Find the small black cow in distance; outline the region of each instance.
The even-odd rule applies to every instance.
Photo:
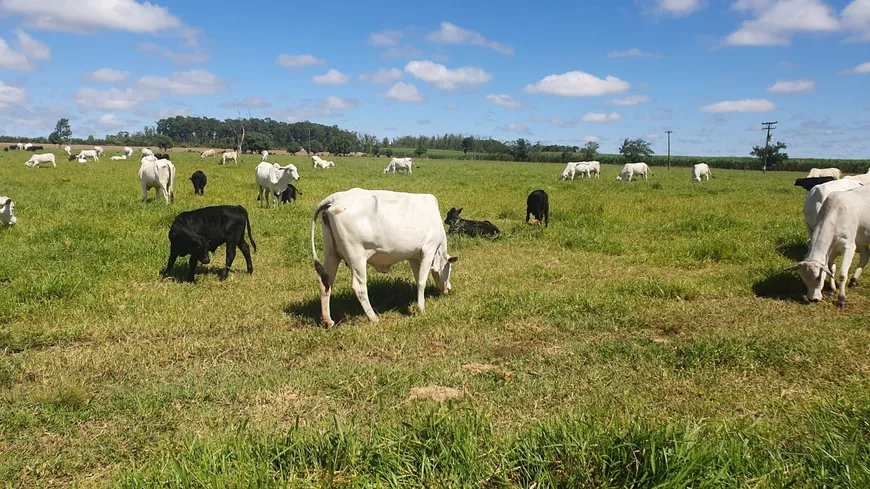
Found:
[[[277,193],[275,194],[280,200],[280,205],[291,201],[292,200],[294,204],[298,195],[303,195],[293,184],[288,184],[288,186],[279,196]],[[260,201],[261,199],[261,195],[258,195],[257,200]]]
[[[28,148],[27,147],[27,151],[34,152],[38,151],[42,151],[44,150],[44,146],[32,146]]]
[[[460,217],[463,207],[457,210],[454,206],[448,212],[444,222],[449,226],[448,231],[449,234],[462,234],[474,237],[478,236],[493,237],[500,233],[499,229],[489,221],[481,221],[467,220]]]
[[[821,184],[826,183],[830,181],[836,180],[836,178],[831,176],[826,176],[824,177],[820,177],[802,178],[796,179],[794,185],[801,187],[808,191],[810,191],[814,187]]]
[[[539,226],[543,218],[546,227],[548,227],[549,217],[549,201],[547,193],[543,190],[535,190],[528,195],[527,202],[527,207],[526,222],[529,222],[530,215],[535,216],[535,224]]]
[[[199,170],[194,172],[190,179],[192,182],[194,189],[195,195],[204,195],[204,188],[207,183],[207,178],[204,172]]]
[[[167,268],[163,272],[164,278],[169,276],[177,258],[183,256],[190,255],[188,282],[193,282],[197,263],[210,264],[209,252],[213,252],[222,244],[226,244],[226,265],[219,273],[219,280],[225,280],[235,257],[237,246],[244,256],[249,274],[254,271],[249,247],[244,237],[246,228],[252,246],[256,252],[256,246],[251,234],[251,228],[247,210],[241,206],[212,206],[180,213],[175,219],[168,234],[171,246]]]
[[[154,156],[156,158],[159,160],[160,159],[165,159],[169,160],[170,158],[169,154],[163,153],[155,153]]]

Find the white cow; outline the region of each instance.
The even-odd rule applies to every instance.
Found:
[[[238,153],[234,151],[230,152],[225,152],[222,154],[221,163],[223,166],[229,160],[233,160],[236,166],[238,165]]]
[[[847,178],[846,179],[829,181],[823,184],[817,185],[808,192],[803,208],[803,212],[808,233],[809,238],[811,239],[817,222],[819,213],[824,202],[831,194],[838,192],[850,190],[865,185],[857,179]]]
[[[214,149],[210,149],[203,151],[200,156],[201,158],[210,157],[215,157],[216,154]]]
[[[76,161],[81,164],[85,164],[87,161],[88,160],[84,157],[80,155],[79,155],[77,156],[76,157]]]
[[[141,185],[143,196],[143,202],[147,202],[148,190],[154,187],[155,191],[155,201],[162,194],[167,205],[174,201],[174,183],[176,172],[175,168],[171,161],[166,159],[157,159],[152,156],[146,156],[141,159],[141,164],[138,175]]]
[[[834,264],[837,257],[842,255],[842,261],[837,279],[838,299],[838,306],[844,309],[846,302],[846,280],[856,248],[860,255],[860,262],[849,283],[849,287],[857,285],[863,270],[870,258],[870,187],[864,186],[850,190],[832,193],[825,201],[819,214],[818,225],[814,231],[806,258],[787,270],[798,270],[803,281],[807,287],[808,300],[816,302],[821,299],[825,275],[834,276]]]
[[[641,175],[646,182],[647,178],[647,174],[652,175],[647,164],[642,162],[638,163],[628,163],[624,165],[620,173],[615,180],[621,180],[627,178],[629,182],[634,175]]]
[[[94,146],[94,151],[96,151],[98,155],[98,156],[102,156],[104,154],[104,150],[103,147],[99,146]]]
[[[31,156],[25,163],[25,167],[34,167],[41,166],[42,163],[51,163],[53,167],[57,168],[56,167],[55,155],[52,153],[44,153],[46,154],[35,155]]]
[[[113,156],[109,159],[114,160],[125,160],[127,159],[127,155],[125,154],[123,155],[119,155]]]
[[[266,150],[262,150],[261,154],[262,156],[262,160],[260,161],[266,161],[267,158],[269,154],[270,153]]]
[[[129,157],[133,155],[134,151],[131,147],[124,147],[123,150],[124,155],[127,157]]]
[[[68,156],[72,156],[71,149],[72,148],[68,145],[64,147],[64,150],[67,155]]]
[[[406,169],[409,174],[413,173],[412,172],[412,166],[417,166],[409,156],[404,158],[392,158],[388,165],[383,172],[385,174],[389,172],[394,172],[398,173],[399,169]]]
[[[82,159],[93,158],[94,161],[97,162],[99,161],[99,155],[97,151],[95,150],[81,150],[78,156],[78,159]]]
[[[15,205],[11,198],[4,196],[0,196],[0,224],[11,226],[17,224],[17,218],[14,214]]]
[[[16,143],[17,150],[23,150],[25,148],[25,144],[20,142]]]
[[[569,178],[572,180],[575,178],[575,175],[580,174],[581,178],[584,176],[589,176],[591,169],[589,163],[585,162],[569,162],[566,166],[562,173],[562,179],[563,181]]]
[[[844,177],[844,181],[846,179],[851,179],[856,180],[860,182],[865,185],[870,185],[870,173],[866,174],[863,174],[851,176],[848,176]]]
[[[590,171],[590,179],[591,177],[591,173],[595,174],[596,178],[600,178],[600,162],[596,161],[590,161],[586,163],[589,165]]]
[[[378,272],[387,273],[393,265],[408,260],[417,282],[417,302],[420,313],[425,312],[424,292],[430,271],[439,290],[447,295],[451,288],[450,277],[453,264],[458,258],[447,253],[447,239],[436,198],[430,194],[416,194],[354,188],[327,196],[318,206],[312,219],[312,250],[314,257],[314,268],[318,275],[321,295],[321,313],[324,324],[331,327],[334,323],[330,313],[330,298],[339,264],[343,259],[352,271],[352,289],[369,319],[375,323],[379,319],[369,302],[367,287],[367,264],[372,265]],[[322,225],[324,260],[323,265],[318,261],[315,243],[315,229],[320,212],[323,213]]]
[[[711,171],[709,166],[705,163],[698,163],[693,166],[692,173],[692,179],[696,182],[701,182],[702,178],[706,178],[707,181],[709,181],[711,176]]]
[[[312,157],[313,164],[313,168],[316,169],[321,168],[325,169],[330,167],[334,167],[335,165],[333,161],[327,161],[315,156],[316,157]]]
[[[23,145],[23,149],[26,150],[33,146],[33,144],[31,143],[26,143]]]
[[[255,168],[255,176],[258,187],[258,200],[263,200],[263,193],[266,193],[265,199],[266,207],[269,208],[273,198],[277,200],[282,192],[287,189],[288,185],[294,181],[298,181],[300,177],[295,165],[289,164],[283,167],[269,162],[262,162]]]
[[[841,177],[841,170],[834,168],[826,168],[824,169],[812,168],[806,178],[821,177],[830,176],[840,180]]]
[[[142,155],[145,156],[152,156],[155,154],[148,148],[142,148],[141,151]]]

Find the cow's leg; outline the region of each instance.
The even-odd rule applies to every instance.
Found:
[[[367,261],[363,258],[354,261],[350,266],[352,273],[352,288],[356,296],[368,318],[373,322],[378,322],[378,317],[370,304],[367,289]]]
[[[831,256],[828,261],[828,268],[832,274],[829,278],[829,281],[828,281],[831,292],[836,292],[837,290],[835,279],[837,273],[836,258],[835,256]],[[823,279],[823,290],[825,282]]]
[[[194,279],[195,272],[198,262],[197,258],[191,254],[189,261],[189,272],[187,280],[188,282],[193,283]]]
[[[144,182],[143,182],[141,186],[142,190],[143,198],[143,203],[147,203],[148,189]]]
[[[629,173],[628,181],[631,182],[633,175],[633,173]]]
[[[409,260],[409,264],[411,268],[417,283],[417,303],[419,312],[421,313],[425,312],[425,288],[427,283],[429,271],[427,267],[422,266],[423,263],[430,263],[432,258],[424,256],[422,260]]]
[[[847,277],[855,251],[855,244],[850,244],[844,249],[841,266],[838,276],[838,288],[839,292],[837,306],[842,309],[845,308],[846,298],[845,290],[846,290]]]
[[[165,278],[169,276],[175,264],[176,260],[178,256],[175,253],[171,252],[169,257],[167,266],[164,271],[162,275]]]
[[[855,271],[849,283],[849,287],[855,287],[858,283],[863,271],[863,269],[867,264],[870,259],[870,247],[866,246],[862,246],[859,250],[860,256],[860,260],[858,266]]]
[[[226,246],[226,260],[224,269],[219,273],[219,280],[222,281],[226,279],[228,275],[230,269],[235,258],[236,252],[236,244],[227,241]]]
[[[330,308],[330,299],[334,284],[340,260],[338,256],[325,250],[323,266],[324,276],[318,277],[318,283],[321,294],[321,310],[322,322],[328,327],[334,326],[334,322],[331,317]]]
[[[253,272],[253,265],[249,246],[243,238],[242,238],[238,246],[242,253],[245,259],[247,267],[247,273],[252,274]]]

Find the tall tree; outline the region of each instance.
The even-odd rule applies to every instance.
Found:
[[[528,158],[529,146],[528,141],[523,138],[519,138],[514,143],[511,148],[511,152],[513,156],[516,161],[526,161]]]
[[[777,141],[776,144],[767,147],[767,168],[773,168],[782,163],[788,159],[788,154],[780,151],[787,149],[787,145],[783,142]],[[763,161],[765,153],[765,146],[754,146],[750,154],[751,155],[759,158],[759,162]]]
[[[619,153],[623,155],[627,162],[639,162],[654,154],[654,152],[651,148],[651,143],[648,142],[640,138],[632,140],[626,138],[619,150]]]
[[[581,159],[584,161],[594,161],[597,157],[600,146],[597,141],[588,141],[580,150]]]
[[[55,130],[49,135],[49,142],[58,145],[68,143],[72,137],[72,133],[68,118],[61,118],[56,124]]]
[[[464,154],[467,154],[468,152],[473,150],[474,138],[470,136],[466,137],[464,137],[461,142],[461,147]]]

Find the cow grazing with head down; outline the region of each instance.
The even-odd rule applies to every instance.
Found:
[[[56,168],[55,154],[51,153],[46,153],[39,155],[34,155],[29,159],[25,163],[25,167],[40,167],[44,163],[49,163]]]
[[[448,225],[448,234],[462,234],[473,237],[481,236],[488,237],[494,237],[500,233],[499,229],[489,221],[481,221],[467,220],[460,217],[463,208],[456,209],[454,206],[448,212],[444,223]]]
[[[417,167],[412,158],[408,157],[403,158],[392,158],[388,165],[383,172],[384,174],[392,172],[398,173],[401,168],[407,170],[408,174],[412,174],[412,166]]]
[[[452,287],[450,279],[453,264],[458,257],[448,255],[446,234],[441,219],[437,200],[432,194],[416,194],[355,188],[347,191],[335,193],[325,198],[317,207],[313,217],[311,235],[315,269],[321,294],[321,313],[323,323],[328,326],[334,325],[330,312],[330,298],[339,264],[343,259],[352,271],[352,289],[369,319],[377,323],[378,318],[369,301],[367,286],[367,265],[372,265],[378,272],[387,273],[394,264],[408,260],[417,282],[417,303],[420,313],[425,312],[424,291],[430,272],[441,292],[446,295]],[[324,263],[318,262],[315,242],[315,234],[318,217],[323,212],[322,223]]]
[[[190,179],[192,182],[194,189],[195,195],[204,195],[204,189],[207,183],[207,178],[204,172],[199,170],[194,172]]]
[[[648,175],[652,175],[651,171],[646,163],[641,162],[639,163],[628,163],[624,165],[620,173],[615,180],[621,180],[626,179],[630,182],[634,175],[641,175],[644,181],[646,181]]]
[[[830,176],[824,177],[800,178],[795,180],[794,186],[798,186],[803,188],[808,191],[809,191],[816,186],[822,184],[835,180],[835,178]]]
[[[709,181],[711,176],[711,171],[709,165],[705,163],[699,163],[694,165],[693,166],[692,173],[692,177],[693,181],[697,182],[701,182],[702,178],[706,178],[706,181]]]
[[[14,214],[15,206],[13,201],[11,198],[4,196],[0,196],[0,224],[11,226],[17,224],[17,218]]]
[[[531,215],[535,217],[535,225],[539,226],[543,219],[545,223],[545,227],[548,227],[549,217],[549,201],[547,193],[543,190],[536,190],[531,192],[527,198],[526,224],[528,223]]]
[[[243,206],[223,206],[208,207],[181,213],[176,217],[169,231],[170,253],[167,266],[163,273],[164,278],[169,276],[177,258],[190,255],[187,282],[193,282],[197,264],[200,262],[206,265],[210,263],[209,253],[215,251],[221,244],[226,244],[226,266],[218,273],[221,281],[226,279],[236,254],[236,246],[240,249],[245,259],[248,273],[253,273],[253,265],[250,250],[244,236],[246,228],[252,246],[256,252],[256,246],[251,233],[251,227],[247,211]]]
[[[216,153],[214,149],[208,149],[202,152],[201,152],[200,156],[201,158],[210,157],[215,157]]]
[[[271,207],[272,198],[284,192],[288,185],[294,181],[299,180],[300,176],[294,164],[289,164],[283,167],[278,165],[267,162],[261,162],[255,169],[255,177],[258,188],[258,200],[262,200],[262,197],[265,191],[266,208]]]

